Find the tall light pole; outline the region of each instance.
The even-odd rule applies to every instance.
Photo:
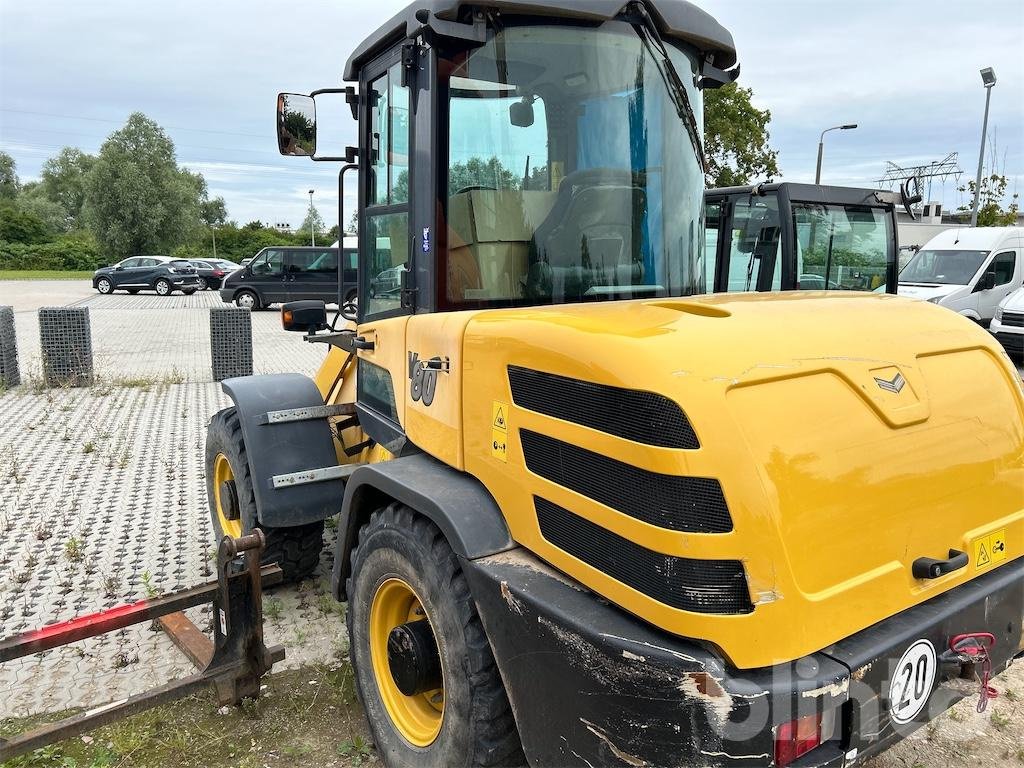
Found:
[[[986,96],[983,124],[975,189],[975,195],[972,212],[971,223],[972,228],[977,226],[981,189],[984,155],[986,143],[987,125],[989,113],[990,100],[992,89],[996,83],[996,76],[991,66],[980,70]]]
[[[311,238],[311,246],[315,246],[315,228],[312,215],[313,211],[313,200],[314,190],[310,189],[308,193],[310,197],[309,210],[309,217],[311,232],[310,230]]]
[[[825,133],[836,130],[850,130],[858,128],[857,124],[847,124],[828,128],[822,132],[819,140],[816,171],[815,184],[820,184],[823,153],[823,142]]]

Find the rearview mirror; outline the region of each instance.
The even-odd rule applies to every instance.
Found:
[[[279,150],[282,155],[312,157],[316,152],[316,112],[315,101],[311,96],[299,94],[280,93],[277,102],[277,127]]]
[[[980,291],[994,289],[996,282],[996,276],[994,272],[986,272],[979,280],[977,285],[974,291]]]
[[[511,125],[518,127],[529,127],[533,125],[535,121],[534,109],[531,98],[528,96],[521,101],[515,102],[510,105],[509,110]]]
[[[329,327],[327,322],[325,302],[317,300],[307,300],[286,303],[281,307],[282,328],[287,331],[294,331],[312,334]]]

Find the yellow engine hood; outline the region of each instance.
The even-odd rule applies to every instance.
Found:
[[[968,320],[932,304],[889,296],[830,292],[731,295],[481,312],[467,324],[464,345],[464,428],[466,468],[485,483],[503,508],[517,541],[613,602],[670,632],[715,642],[738,668],[760,667],[803,656],[1024,554],[1024,396],[1015,370],[991,336]],[[528,471],[518,430],[527,429],[657,473],[719,480],[734,528],[726,533],[684,533],[653,526]],[[742,561],[753,609],[739,616],[697,613],[667,606],[553,545],[541,535],[533,505],[539,496],[656,553],[696,559],[730,559]],[[662,394],[682,407],[700,442],[699,449],[682,450],[648,445],[521,407],[514,401],[506,371],[509,364],[592,383]],[[922,557],[946,559],[952,548],[970,553],[968,567],[932,581],[912,577],[911,563]],[[508,444],[495,452],[494,413],[502,406]]]

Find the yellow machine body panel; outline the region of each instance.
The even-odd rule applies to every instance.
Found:
[[[829,293],[739,294],[421,315],[360,325],[359,334],[377,345],[358,357],[390,371],[401,426],[414,446],[479,479],[497,501],[517,542],[610,601],[669,632],[713,643],[738,668],[761,667],[800,658],[1024,554],[1024,393],[1011,362],[986,332],[944,308],[888,295]],[[524,459],[523,429],[657,475],[717,480],[731,519],[731,530],[712,533],[671,530],[629,514],[529,470]],[[541,498],[657,556],[740,562],[750,610],[722,614],[674,608],[545,539],[534,501]],[[640,442],[591,425],[608,414],[594,413],[577,422],[517,405],[510,386],[509,365],[582,382],[659,395],[680,406],[700,445],[686,450]],[[340,374],[347,355],[332,349],[316,381],[328,403],[355,401],[355,363]],[[970,553],[968,566],[933,580],[915,579],[910,569],[917,558],[947,559],[951,549]],[[609,475],[605,481],[644,502],[648,490]],[[386,450],[370,448],[354,459],[371,463],[393,458]],[[365,439],[357,428],[344,436],[349,446]],[[434,378],[428,399],[423,381]]]
[[[491,491],[507,518],[513,537],[536,554],[621,607],[672,633],[712,642],[739,668],[762,667],[804,656],[1024,554],[1024,400],[1015,370],[988,334],[947,310],[901,298],[830,293],[749,294],[491,311],[475,315],[466,328],[464,386],[465,468]],[[644,522],[528,470],[519,431],[528,430],[652,472],[718,480],[734,527],[723,533],[680,532]],[[535,500],[537,496],[650,551],[682,558],[741,561],[750,593],[750,612],[724,615],[676,609],[624,583],[543,538]],[[687,450],[649,445],[518,406],[509,388],[509,365],[594,383],[663,395],[681,406],[701,445]],[[969,566],[933,580],[914,579],[910,569],[917,558],[947,559],[951,548],[972,554]],[[999,561],[975,557],[978,541],[1004,541]],[[508,437],[497,451],[495,435]]]

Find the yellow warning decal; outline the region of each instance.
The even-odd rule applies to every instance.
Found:
[[[509,404],[501,401],[492,401],[491,456],[503,462],[507,462],[508,424],[509,412]]]
[[[974,540],[972,544],[973,561],[977,570],[1004,561],[1007,557],[1006,533],[1005,529]]]
[[[503,432],[507,432],[507,426],[508,404],[498,401],[492,401],[492,428]]]

